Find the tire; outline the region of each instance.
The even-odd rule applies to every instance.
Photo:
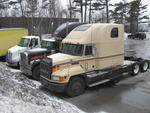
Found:
[[[20,69],[20,65],[18,61],[17,68]]]
[[[136,64],[133,64],[132,69],[132,76],[133,76],[137,75],[140,71],[140,65],[138,63],[134,63]]]
[[[142,62],[141,67],[141,72],[146,72],[148,70],[149,66],[149,61],[146,60]]]
[[[128,39],[131,39],[131,36],[128,36]]]
[[[38,65],[34,67],[32,71],[32,74],[34,79],[39,81],[40,79],[40,66]]]
[[[112,80],[110,81],[109,82],[110,87],[111,86],[115,86],[119,81],[120,80]]]
[[[85,82],[83,78],[79,77],[75,77],[71,78],[71,79],[68,85],[66,90],[66,94],[71,97],[74,97],[82,94],[83,92],[84,94],[85,88]]]

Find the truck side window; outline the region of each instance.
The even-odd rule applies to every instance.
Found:
[[[39,45],[38,44],[38,39],[35,39],[35,46]]]
[[[59,50],[59,42],[55,42],[53,45],[53,49],[55,50]]]
[[[29,47],[34,48],[32,47],[36,47],[38,44],[38,39],[33,39],[35,38],[31,39],[31,41]]]
[[[86,46],[85,52],[85,56],[90,55],[94,54],[92,52],[92,46]]]
[[[111,31],[111,38],[118,38],[118,28],[113,28]]]

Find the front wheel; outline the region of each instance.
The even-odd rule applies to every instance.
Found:
[[[33,78],[39,81],[40,79],[40,66],[37,66],[33,68],[32,72]]]
[[[135,63],[132,67],[132,74],[133,76],[138,74],[140,70],[140,67],[138,63]]]
[[[81,94],[85,91],[85,82],[83,78],[79,77],[75,77],[71,78],[71,79],[67,87],[66,92],[68,96],[73,97],[77,96]]]

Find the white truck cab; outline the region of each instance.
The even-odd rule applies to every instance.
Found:
[[[36,36],[23,36],[21,39],[19,44],[8,49],[7,56],[7,62],[10,66],[15,67],[19,66],[20,54],[20,53],[30,49],[36,48],[40,47],[40,37]]]

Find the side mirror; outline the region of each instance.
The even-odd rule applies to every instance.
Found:
[[[29,47],[30,48],[32,49],[33,44],[30,42]]]
[[[50,53],[51,53],[51,49],[52,50],[50,46],[47,47],[47,52]]]
[[[51,50],[51,54],[55,54],[55,50]]]

